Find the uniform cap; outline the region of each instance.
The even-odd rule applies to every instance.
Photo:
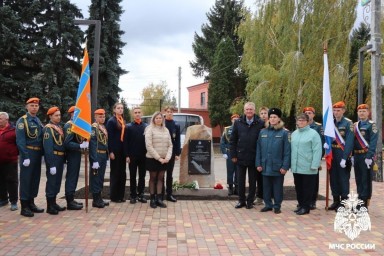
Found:
[[[58,111],[60,111],[60,109],[58,107],[54,106],[55,107],[51,107],[47,112],[47,115],[51,115]]]
[[[342,101],[338,101],[340,102],[335,102],[337,103],[333,104],[333,108],[345,108],[345,103]]]
[[[105,110],[103,109],[98,109],[93,113],[95,114],[104,115],[105,114]]]
[[[235,118],[239,118],[239,115],[237,114],[233,114],[231,117],[231,119]]]
[[[68,110],[67,113],[73,113],[75,110],[75,106],[71,106]]]
[[[315,109],[312,107],[306,107],[303,109],[303,113],[308,112],[306,111],[310,111],[314,113],[315,113]]]
[[[268,113],[268,117],[273,114],[278,116],[280,119],[282,115],[282,111],[280,109],[276,108],[272,108],[270,109],[269,109]]]
[[[359,106],[358,104],[357,110],[361,109],[365,109],[369,110],[369,105],[367,104],[360,104]]]
[[[29,98],[26,102],[27,104],[31,103],[35,103],[39,104],[40,100],[39,98],[35,97],[31,98]]]

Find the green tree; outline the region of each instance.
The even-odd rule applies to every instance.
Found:
[[[125,44],[121,39],[124,33],[120,28],[120,17],[123,12],[121,5],[122,0],[92,0],[90,8],[90,19],[99,20],[101,21],[101,32],[99,72],[98,97],[98,106],[104,108],[111,113],[113,105],[119,100],[119,93],[121,90],[119,87],[119,77],[127,73],[127,71],[120,67],[118,60],[122,54],[122,49]],[[87,32],[91,65],[93,62],[94,42],[95,30],[95,26],[90,26]]]
[[[229,109],[232,101],[234,86],[233,80],[235,76],[235,71],[238,64],[238,57],[233,42],[229,37],[225,37],[219,44],[216,51],[211,72],[211,78],[208,90],[208,107],[211,123],[213,127],[219,125],[222,131],[224,125],[228,123],[230,115]]]
[[[206,81],[210,79],[213,65],[214,63],[214,56],[217,48],[222,39],[228,37],[232,40],[239,60],[243,54],[243,44],[240,40],[236,32],[239,25],[244,17],[243,14],[244,9],[243,0],[216,0],[214,5],[207,14],[208,23],[201,25],[202,35],[195,34],[192,46],[195,56],[195,61],[190,61],[190,65],[194,71],[194,75],[200,77],[205,76]],[[244,90],[246,82],[246,76],[239,68],[233,80],[234,84],[233,98],[244,95]]]
[[[167,86],[166,82],[161,82],[163,83],[155,85],[152,83],[150,84],[142,90],[142,95],[143,101],[140,105],[143,113],[143,115],[151,115],[155,112],[158,111],[162,111],[163,107],[168,105],[171,106],[176,107],[176,98],[173,96],[171,96],[171,92],[167,87]]]

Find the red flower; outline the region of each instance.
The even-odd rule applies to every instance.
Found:
[[[219,183],[217,183],[214,188],[215,189],[223,189],[223,186]]]

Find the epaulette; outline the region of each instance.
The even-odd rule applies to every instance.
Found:
[[[45,125],[45,127],[52,128],[54,127],[49,123]]]
[[[21,117],[24,118],[24,119],[28,117],[27,116],[26,114]]]
[[[92,128],[93,127],[97,128],[98,124],[96,122],[92,124]]]
[[[316,122],[314,123],[320,126],[322,126],[322,124],[318,122]]]
[[[374,124],[374,121],[371,120],[367,121],[371,124]]]
[[[69,120],[65,123],[69,124],[73,124],[74,123],[70,120]]]
[[[352,122],[352,120],[346,117],[344,117],[345,119],[346,120],[350,122]]]

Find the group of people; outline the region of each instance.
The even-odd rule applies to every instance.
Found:
[[[251,209],[263,199],[264,205],[260,212],[273,211],[277,214],[281,213],[281,206],[283,199],[283,189],[284,177],[288,170],[292,170],[298,204],[294,212],[298,215],[308,214],[311,210],[315,209],[319,190],[319,172],[321,168],[321,160],[326,150],[331,148],[333,157],[330,171],[330,182],[333,199],[333,203],[328,209],[337,211],[339,207],[343,207],[343,200],[348,198],[351,167],[354,166],[355,175],[358,197],[362,202],[359,206],[368,207],[372,192],[372,169],[377,140],[377,127],[369,118],[369,106],[361,103],[357,108],[358,121],[354,123],[343,115],[346,110],[344,102],[340,101],[333,105],[333,111],[336,137],[329,146],[325,141],[322,125],[314,121],[315,111],[314,107],[305,107],[302,112],[296,118],[296,130],[292,133],[285,128],[282,119],[282,111],[277,108],[260,107],[259,116],[255,114],[255,105],[252,101],[245,103],[243,117],[236,114],[231,115],[232,125],[225,128],[221,138],[221,151],[227,163],[227,179],[229,195],[237,194],[239,199],[234,208],[244,208]],[[246,171],[248,170],[249,191],[247,197],[245,191]]]
[[[18,119],[14,127],[9,121],[9,115],[5,112],[0,112],[0,207],[6,205],[10,202],[12,211],[18,210],[17,202],[20,196],[21,209],[20,214],[26,217],[33,217],[35,213],[41,213],[45,210],[37,206],[34,201],[38,194],[40,185],[42,156],[46,165],[46,185],[45,192],[47,204],[46,212],[53,215],[65,210],[82,210],[83,204],[74,199],[82,160],[82,156],[85,152],[89,153],[89,179],[93,207],[102,208],[109,205],[109,201],[103,200],[102,195],[106,167],[110,160],[110,198],[113,203],[120,203],[125,202],[126,166],[128,162],[130,174],[130,203],[134,205],[137,201],[147,203],[144,193],[146,170],[150,173],[149,189],[150,193],[150,204],[151,208],[166,207],[163,199],[173,202],[178,201],[172,194],[173,177],[172,176],[174,164],[181,152],[180,145],[180,126],[173,119],[173,107],[165,107],[165,117],[160,111],[154,114],[149,125],[141,121],[142,113],[140,107],[134,107],[133,112],[133,121],[127,124],[123,116],[123,104],[117,102],[113,108],[113,115],[105,124],[106,114],[104,109],[97,109],[94,113],[94,121],[89,141],[73,132],[73,118],[75,110],[75,106],[70,107],[67,112],[70,116],[70,120],[62,127],[62,113],[58,107],[52,107],[46,112],[49,122],[44,126],[37,116],[41,100],[37,98],[31,98],[26,101],[27,113]],[[56,199],[60,189],[66,165],[65,188],[66,207],[57,204]],[[163,185],[166,172],[166,189]],[[20,177],[18,177],[18,162],[20,170]],[[138,183],[136,178],[138,172]]]

